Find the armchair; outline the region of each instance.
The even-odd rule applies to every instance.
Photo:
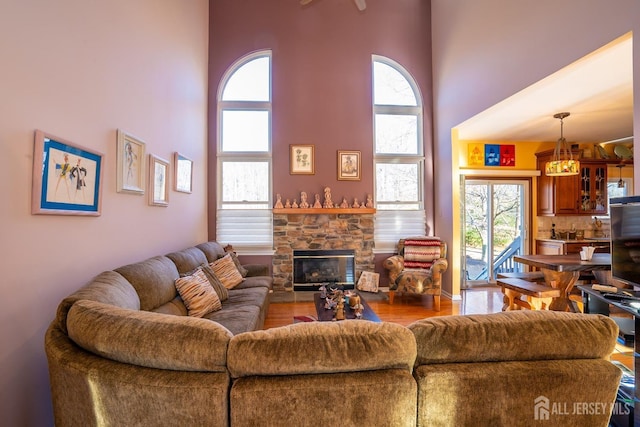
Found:
[[[446,243],[437,237],[422,236],[401,239],[398,244],[398,254],[387,258],[383,263],[384,268],[388,270],[389,278],[389,303],[393,304],[395,292],[405,292],[417,294],[426,294],[433,295],[435,311],[440,311],[441,282],[442,273],[449,267],[446,258],[447,247]]]

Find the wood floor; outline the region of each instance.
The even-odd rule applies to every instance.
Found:
[[[366,294],[363,294],[369,305],[381,320],[406,325],[422,318],[456,314],[480,314],[497,312],[501,311],[503,305],[501,289],[497,287],[488,287],[462,291],[462,299],[456,302],[442,296],[441,301],[441,312],[436,312],[433,308],[433,297],[428,295],[415,295],[407,294],[395,296],[394,305],[390,305],[387,298],[366,299]],[[292,324],[294,316],[316,316],[314,302],[298,302],[271,302],[265,324],[265,329]]]

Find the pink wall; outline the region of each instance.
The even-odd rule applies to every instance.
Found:
[[[372,0],[365,12],[359,12],[352,1],[317,0],[304,7],[291,0],[247,0],[243,1],[213,0],[210,7],[211,34],[210,43],[210,98],[209,166],[210,170],[209,233],[212,239],[215,234],[215,198],[216,94],[221,76],[232,63],[249,52],[264,49],[273,49],[273,192],[282,194],[283,198],[299,197],[300,191],[322,194],[323,186],[331,187],[334,201],[341,201],[343,196],[350,201],[356,196],[361,202],[366,195],[373,192],[373,145],[371,54],[387,56],[403,65],[419,83],[425,103],[425,151],[427,159],[427,188],[432,187],[431,162],[431,120],[430,7],[427,1],[410,1]],[[315,144],[316,162],[314,175],[289,175],[289,144]],[[338,149],[362,151],[362,181],[337,181],[337,153]],[[427,216],[432,213],[431,192],[426,191]]]
[[[3,276],[0,283],[3,299],[0,322],[0,409],[4,426],[52,425],[47,366],[43,346],[44,331],[54,317],[58,302],[102,271],[185,247],[206,240],[206,138],[208,31],[208,0],[112,0],[99,2],[80,0],[3,0],[0,21],[1,98],[0,141],[3,157],[0,179],[4,199],[0,206],[0,264]],[[31,180],[34,132],[36,128],[104,153],[103,208],[100,217],[30,215]],[[147,206],[147,197],[116,193],[116,131],[119,127],[146,141],[147,152],[169,159],[175,150],[194,159],[194,193],[189,195],[170,191],[169,208]]]
[[[451,242],[453,230],[451,195],[453,186],[458,185],[458,178],[451,175],[452,154],[451,149],[451,129],[467,119],[632,30],[640,35],[640,3],[636,0],[540,0],[536,1],[520,0],[514,1],[492,0],[432,0],[433,44],[433,61],[435,165],[435,214],[436,234]],[[635,99],[640,99],[640,43],[635,42],[634,49]],[[448,269],[442,286],[450,291],[452,282],[459,279],[459,272]],[[635,129],[640,129],[640,103],[636,103],[634,115]],[[636,156],[640,155],[640,147],[636,144]],[[636,165],[636,181],[640,178]],[[640,188],[636,182],[633,188]]]

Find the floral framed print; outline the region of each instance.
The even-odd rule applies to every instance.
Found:
[[[314,145],[296,145],[292,144],[290,147],[290,174],[306,174],[311,175],[315,174],[314,161],[315,163]]]
[[[32,201],[32,214],[79,215],[99,216],[101,212],[101,193],[103,170],[103,154],[54,136],[36,129],[35,136],[33,163]]]
[[[153,206],[160,206],[164,207],[168,206],[169,200],[169,162],[157,156],[150,154],[149,157],[149,204]]]
[[[350,151],[338,150],[338,163],[337,167],[338,171],[338,180],[361,180],[361,151]]]
[[[174,173],[174,190],[178,192],[192,193],[193,161],[177,152],[174,152],[174,163],[173,167]]]
[[[139,139],[119,129],[117,130],[117,192],[143,195],[145,191],[145,143]]]

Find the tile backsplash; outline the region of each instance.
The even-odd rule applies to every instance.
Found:
[[[536,238],[550,238],[552,225],[554,223],[556,232],[567,231],[574,229],[579,230],[583,230],[585,238],[595,237],[596,226],[594,225],[596,216],[557,216],[559,217],[537,217],[538,223]],[[604,235],[600,237],[608,237],[610,230],[610,218],[607,216],[597,216],[598,220],[602,221],[602,226],[601,230]]]

